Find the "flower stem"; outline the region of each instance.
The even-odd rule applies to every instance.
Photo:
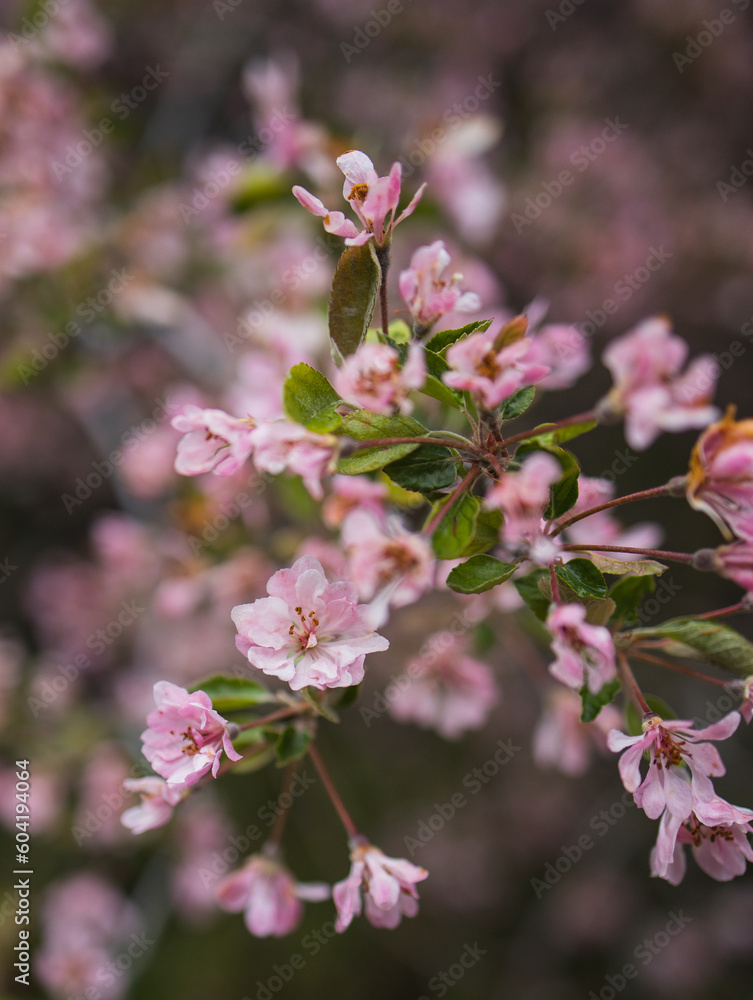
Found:
[[[288,706],[268,715],[247,723],[238,726],[238,731],[242,731],[259,727],[265,725],[305,712],[309,710],[309,706],[305,704],[300,704],[293,706]]]
[[[359,832],[346,809],[338,793],[314,743],[308,747],[308,752],[327,792],[350,839],[359,836]]]
[[[271,847],[276,851],[282,839],[290,807],[286,808],[280,807],[269,835],[266,846]],[[285,771],[281,790],[278,797],[278,805],[282,800],[284,795],[290,791],[298,768],[299,761],[293,761],[288,766]]]
[[[574,424],[590,422],[597,419],[596,410],[590,410],[585,412],[542,427],[534,428],[521,432],[504,439],[500,443],[501,447],[506,447],[524,440],[544,434],[550,433],[559,429],[574,425]]]
[[[647,662],[654,663],[663,667],[712,684],[724,687],[727,687],[727,682],[721,679],[702,674],[691,669],[645,652],[638,647],[635,651],[631,651],[630,655],[637,659]]]
[[[386,246],[375,246],[376,256],[381,269],[380,300],[380,306],[382,330],[385,341],[388,337],[389,319],[388,296],[387,278],[391,261],[391,254],[389,242]]]
[[[560,603],[560,597],[559,587],[554,562],[549,563],[549,571],[552,594],[552,599],[554,603]]]
[[[561,548],[566,551],[579,552],[611,552],[635,554],[657,559],[662,559],[690,564],[694,557],[694,553],[684,553],[627,546],[575,544],[565,544]]]
[[[478,466],[473,465],[463,479],[452,492],[447,501],[438,508],[427,523],[422,532],[425,537],[429,537],[440,522],[451,509],[466,489],[471,487],[480,473]]]
[[[465,451],[477,457],[486,457],[486,453],[481,449],[469,441],[464,441],[458,438],[450,439],[451,438],[406,436],[407,437],[395,437],[354,441],[356,450],[375,447],[388,447],[401,444],[414,444],[425,445],[429,444],[442,445],[461,451]]]
[[[753,608],[750,600],[747,597],[735,604],[716,610],[698,614],[693,617],[700,619],[706,620],[744,612],[750,612]]]
[[[614,499],[580,512],[560,524],[551,532],[551,536],[556,536],[578,521],[591,515],[616,506],[639,500],[663,496],[678,496],[678,481],[673,480],[661,486],[648,489]]]
[[[645,699],[637,683],[630,667],[624,653],[620,651],[617,658],[617,666],[623,688],[630,699],[640,714],[650,713],[652,711]]]

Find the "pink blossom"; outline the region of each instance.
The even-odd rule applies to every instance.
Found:
[[[268,854],[258,854],[251,857],[242,867],[222,880],[216,891],[217,898],[222,908],[230,912],[244,911],[244,919],[249,932],[256,937],[283,936],[293,931],[299,925],[303,911],[302,900],[319,901],[329,898],[330,894],[329,886],[319,883],[299,884],[284,865]]]
[[[141,797],[141,803],[125,810],[120,817],[121,823],[135,834],[139,834],[163,826],[171,820],[173,807],[183,798],[183,791],[172,787],[163,779],[155,777],[146,777],[138,779],[126,779],[121,786],[127,791],[139,793]]]
[[[542,714],[533,733],[533,757],[539,766],[556,768],[568,776],[579,777],[587,772],[593,750],[606,751],[606,733],[620,723],[621,715],[612,704],[604,706],[595,720],[587,723],[581,722],[582,700],[573,690],[557,687],[549,693]]]
[[[189,403],[182,412],[171,420],[172,426],[185,434],[178,444],[175,468],[179,474],[191,476],[213,471],[217,475],[232,475],[242,466],[253,450],[252,432],[254,425],[254,420],[234,418],[219,409],[204,409]]]
[[[564,324],[547,324],[539,329],[532,337],[532,356],[542,364],[550,369],[549,373],[537,383],[544,389],[555,390],[570,388],[592,365],[587,339],[577,326]]]
[[[419,247],[412,255],[409,268],[401,272],[399,279],[399,290],[410,311],[416,326],[422,334],[444,315],[451,312],[473,312],[479,309],[481,304],[478,295],[472,292],[462,292],[459,286],[463,276],[457,272],[448,279],[441,277],[451,260],[443,241],[439,240],[430,245]]]
[[[611,633],[605,626],[586,624],[586,609],[582,604],[571,603],[551,606],[545,623],[553,637],[551,647],[557,658],[549,667],[550,674],[567,686],[579,690],[586,684],[594,695],[616,676],[615,651]]]
[[[735,535],[747,541],[753,541],[753,419],[738,421],[734,420],[735,410],[731,406],[721,421],[714,424],[701,435],[692,453],[687,493],[687,499],[694,508],[701,510],[711,517],[729,541]]]
[[[300,475],[306,487],[316,500],[323,498],[322,477],[333,471],[338,442],[335,436],[311,432],[299,425],[286,420],[277,420],[259,424],[251,434],[254,450],[254,463],[259,470],[278,475],[285,471],[291,474]]]
[[[423,386],[426,380],[426,371],[423,348],[417,343],[410,346],[404,366],[400,368],[399,355],[396,349],[388,345],[379,343],[363,343],[354,354],[346,358],[341,368],[337,370],[334,379],[334,387],[343,399],[358,406],[377,413],[390,414],[395,412],[408,413],[412,410],[412,405],[408,399],[408,393]]]
[[[421,535],[407,531],[396,517],[389,518],[382,523],[367,510],[358,509],[347,515],[342,525],[341,539],[347,553],[350,576],[364,599],[369,600],[384,588],[389,588],[389,601],[395,607],[401,607],[414,602],[433,585],[435,559],[429,541]]]
[[[464,653],[465,644],[460,637],[452,636],[445,642],[446,636],[440,633],[426,641],[427,650],[422,655],[409,661],[404,673],[393,682],[396,692],[389,702],[390,714],[399,721],[413,721],[426,728],[433,728],[447,739],[457,739],[467,730],[480,728],[499,699],[499,692],[492,672],[486,664],[472,658]]]
[[[502,537],[509,551],[515,554],[521,553],[539,563],[548,563],[559,552],[559,541],[545,534],[544,512],[550,500],[550,486],[563,476],[561,466],[553,456],[544,452],[535,452],[523,460],[518,471],[505,473],[499,482],[494,485],[487,497],[488,503],[501,508],[504,518]]]
[[[717,547],[715,556],[716,568],[719,573],[727,578],[732,580],[744,589],[749,594],[753,592],[753,541],[748,540],[737,542],[731,545]]]
[[[338,527],[348,513],[357,508],[368,510],[380,520],[384,518],[388,491],[385,483],[372,480],[365,476],[335,476],[332,481],[332,492],[325,502],[323,508],[323,519],[329,527]]]
[[[350,857],[353,864],[348,877],[333,886],[332,895],[337,909],[336,930],[340,933],[344,932],[355,917],[360,915],[365,897],[365,916],[374,927],[393,929],[399,924],[403,916],[412,917],[418,913],[418,895],[414,885],[428,876],[427,871],[405,860],[385,856],[382,851],[368,843],[353,843]]]
[[[214,711],[209,696],[201,690],[192,693],[167,681],[159,681],[153,686],[156,709],[147,716],[147,729],[142,733],[143,753],[158,774],[165,778],[171,789],[183,790],[193,785],[210,770],[215,778],[219,770],[221,754],[223,749],[231,761],[241,760],[241,755],[236,752],[230,739],[227,721]]]
[[[388,176],[378,177],[369,156],[355,149],[337,158],[337,164],[345,176],[343,196],[349,202],[364,228],[361,232],[342,212],[328,210],[320,200],[298,185],[293,187],[293,193],[303,207],[313,214],[324,219],[324,228],[328,232],[345,237],[345,244],[349,246],[364,245],[371,237],[379,247],[389,245],[393,229],[414,211],[424,191],[425,184],[421,186],[409,204],[400,215],[396,217],[401,187],[401,166],[399,162],[394,163]]]
[[[683,823],[667,809],[662,816],[656,845],[651,854],[651,874],[663,878],[677,886],[684,877],[686,869],[684,846],[692,846],[695,861],[705,873],[719,881],[728,881],[745,873],[746,861],[753,861],[753,851],[746,835],[752,832],[753,811],[732,806],[722,800],[713,800],[704,807],[712,813],[711,818],[701,812],[702,819],[694,810]],[[714,816],[715,806],[721,817]]]
[[[694,808],[699,811],[699,803],[707,803],[716,797],[710,777],[724,775],[725,769],[716,747],[702,741],[725,739],[732,735],[739,725],[741,715],[734,710],[718,722],[701,730],[694,731],[692,721],[682,720],[664,721],[657,716],[650,716],[643,721],[641,736],[628,736],[615,729],[608,734],[608,748],[614,752],[625,751],[620,759],[619,770],[625,788],[633,794],[636,802],[650,818],[657,819],[666,808],[680,822],[687,820]],[[644,751],[650,751],[649,769],[645,778],[641,780],[640,763]],[[683,764],[687,764],[692,780],[688,781]]]
[[[680,371],[688,355],[688,347],[685,341],[673,333],[668,318],[657,316],[644,321],[631,331],[611,343],[601,358],[615,380],[614,387],[600,405],[606,413],[625,416],[625,437],[631,447],[639,451],[649,447],[662,431],[680,431],[695,427],[703,427],[715,419],[719,412],[709,403],[719,367],[711,355],[697,357],[682,375]]]
[[[369,618],[369,608],[359,605],[356,587],[347,582],[329,583],[319,562],[310,556],[302,556],[289,568],[276,572],[267,584],[268,597],[233,608],[231,615],[238,631],[235,644],[253,666],[288,683],[296,691],[308,686],[323,689],[359,684],[364,676],[363,664],[367,653],[385,650],[390,643],[374,631]]]
[[[458,341],[447,350],[446,359],[452,370],[443,375],[444,382],[452,388],[471,391],[485,409],[493,409],[522,387],[535,384],[550,373],[550,368],[539,361],[532,339],[523,337],[497,350],[495,344],[496,333],[487,331],[472,334]]]

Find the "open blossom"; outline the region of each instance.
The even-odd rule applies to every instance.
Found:
[[[587,723],[581,722],[582,700],[574,691],[557,686],[549,694],[540,718],[534,731],[532,748],[534,760],[539,766],[556,768],[568,776],[575,777],[584,775],[588,770],[593,750],[606,751],[606,733],[620,723],[621,715],[613,704],[605,705],[593,721]]]
[[[347,246],[364,245],[371,237],[380,248],[389,244],[393,229],[414,211],[424,191],[425,184],[421,186],[409,204],[400,215],[396,216],[401,186],[401,164],[395,161],[388,176],[378,177],[370,158],[362,151],[352,150],[337,158],[337,165],[345,176],[343,196],[349,202],[364,228],[360,231],[342,212],[328,210],[320,200],[298,185],[293,187],[293,193],[303,207],[313,214],[323,218],[325,231],[344,237]]]
[[[680,822],[687,820],[693,810],[700,811],[700,803],[709,803],[716,798],[710,777],[724,775],[725,769],[718,752],[711,744],[703,741],[725,739],[732,735],[739,725],[740,713],[733,711],[719,721],[701,730],[693,730],[693,722],[688,720],[663,721],[659,716],[650,716],[642,722],[642,735],[630,736],[613,729],[608,736],[608,748],[614,752],[624,751],[619,762],[620,774],[625,788],[634,795],[636,803],[652,819],[658,819],[666,808]],[[650,751],[649,767],[645,778],[641,779],[640,764],[644,751]],[[689,782],[683,763],[689,769],[691,777]]]
[[[499,482],[492,488],[487,496],[488,503],[501,508],[504,518],[502,537],[507,548],[513,553],[523,552],[536,562],[547,563],[558,553],[559,543],[556,537],[552,538],[544,534],[545,524],[543,516],[550,499],[550,486],[562,476],[562,469],[558,461],[550,454],[543,452],[535,452],[523,460],[518,471],[505,473]]]
[[[701,510],[711,517],[729,541],[735,536],[753,542],[753,419],[735,421],[735,408],[730,407],[721,421],[712,425],[701,435],[692,453],[686,498],[694,508]]]
[[[395,516],[382,522],[367,511],[359,509],[347,515],[342,525],[341,536],[348,557],[349,573],[364,599],[369,600],[383,588],[390,588],[390,603],[395,607],[401,607],[414,602],[433,585],[435,559],[429,542],[424,536],[408,531]]]
[[[331,484],[332,492],[325,502],[322,510],[324,522],[330,527],[336,527],[340,525],[347,514],[357,508],[369,510],[381,521],[384,517],[388,491],[385,483],[372,480],[365,475],[349,476],[334,476]]]
[[[214,710],[209,696],[203,691],[189,692],[185,689],[166,681],[160,681],[153,686],[156,709],[147,716],[147,728],[141,735],[144,756],[149,760],[156,772],[164,778],[171,789],[183,790],[195,784],[205,774],[211,770],[213,777],[217,777],[222,751],[233,761],[241,760],[241,755],[234,750],[229,734],[227,721]]]
[[[399,924],[403,916],[412,917],[418,913],[418,894],[414,885],[428,876],[428,871],[405,860],[385,856],[382,851],[368,843],[354,843],[350,854],[352,866],[347,878],[333,886],[332,895],[337,908],[336,930],[340,933],[344,932],[355,917],[360,915],[365,901],[365,911],[367,919],[375,927],[393,929]]]
[[[550,372],[537,383],[546,390],[555,390],[569,388],[591,367],[591,361],[587,338],[575,325],[559,324],[546,324],[532,335],[532,354],[542,364],[549,368]]]
[[[221,907],[230,912],[244,911],[244,919],[249,932],[256,937],[283,936],[293,931],[299,925],[303,912],[302,901],[320,901],[330,897],[330,887],[321,883],[298,883],[284,865],[268,854],[258,854],[253,856],[239,869],[222,880],[216,890],[217,899]]]
[[[625,416],[625,437],[631,447],[639,451],[649,447],[662,431],[678,431],[705,426],[718,416],[717,409],[709,404],[718,373],[718,365],[711,355],[700,356],[691,363],[684,374],[680,373],[688,354],[688,344],[673,332],[666,317],[657,316],[644,321],[631,331],[611,343],[601,358],[614,377],[615,385],[601,404],[606,413]]]
[[[255,423],[251,418],[243,419],[235,418],[218,409],[204,409],[189,403],[183,411],[172,419],[172,426],[185,434],[178,444],[175,468],[179,474],[189,476],[210,472],[226,476],[234,474],[248,458],[253,449],[252,433]]]
[[[323,497],[322,476],[334,471],[335,457],[337,449],[337,439],[331,435],[314,433],[299,425],[285,419],[260,423],[253,431],[254,463],[258,470],[278,475],[285,471],[302,476],[305,487],[317,501]]]
[[[183,797],[183,792],[171,786],[161,778],[148,776],[140,779],[126,779],[121,786],[127,791],[141,794],[141,803],[125,810],[120,817],[121,823],[135,834],[140,834],[148,830],[164,826],[172,817],[172,809]]]
[[[495,345],[496,334],[488,330],[472,334],[458,341],[447,350],[446,359],[452,370],[442,376],[445,383],[452,388],[471,391],[486,409],[493,409],[522,387],[535,384],[549,374],[550,368],[540,362],[531,338],[522,337],[498,350]]]
[[[614,643],[610,631],[604,626],[586,623],[586,610],[584,606],[576,603],[552,605],[546,620],[546,625],[553,637],[551,647],[557,658],[549,667],[550,673],[558,680],[569,687],[580,690],[585,684],[594,695],[616,676]]]
[[[307,686],[323,689],[348,686],[363,681],[365,654],[388,649],[389,642],[374,631],[369,618],[369,608],[358,604],[358,594],[354,584],[346,582],[329,583],[320,562],[309,556],[302,556],[289,568],[276,572],[267,584],[268,597],[234,607],[231,615],[238,631],[235,644],[253,666],[288,683],[296,691]]]
[[[396,349],[386,344],[376,343],[363,343],[353,355],[348,356],[334,378],[334,387],[343,399],[360,407],[382,414],[391,414],[397,411],[407,414],[413,408],[407,397],[410,391],[421,388],[427,379],[423,348],[416,343],[410,346],[404,366],[400,368],[399,355]]]
[[[442,277],[451,260],[442,240],[438,240],[431,245],[419,247],[412,255],[409,269],[402,271],[399,277],[399,290],[409,309],[416,325],[422,332],[427,330],[439,319],[449,312],[473,312],[479,309],[481,304],[479,296],[472,292],[463,292],[460,287],[463,276],[457,272],[448,279]]]
[[[434,728],[446,739],[457,739],[467,730],[482,727],[500,697],[492,672],[487,665],[464,654],[464,644],[460,637],[452,636],[450,643],[443,643],[441,634],[426,642],[428,648],[424,654],[409,661],[404,674],[394,681],[396,692],[389,702],[390,714],[399,721],[413,721],[426,728]]]

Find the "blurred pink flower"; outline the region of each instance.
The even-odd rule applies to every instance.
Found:
[[[662,431],[678,431],[705,426],[718,416],[718,410],[709,404],[718,374],[718,365],[711,355],[703,355],[695,359],[682,375],[680,371],[688,355],[687,343],[672,332],[668,318],[657,316],[646,320],[608,346],[601,359],[614,378],[615,385],[600,405],[606,413],[625,417],[625,437],[629,445],[636,450],[643,450],[650,446]]]
[[[289,568],[276,572],[267,584],[268,597],[234,607],[231,615],[238,631],[235,644],[253,666],[288,683],[296,691],[308,686],[324,689],[361,683],[365,654],[388,649],[389,641],[376,633],[369,619],[369,608],[359,605],[356,587],[347,582],[329,583],[319,562],[310,556],[302,556]]]
[[[302,901],[323,901],[331,896],[330,886],[322,883],[298,883],[283,864],[267,854],[258,854],[253,856],[240,868],[222,880],[215,891],[221,907],[230,912],[244,911],[244,919],[249,932],[256,937],[283,936],[292,932],[299,925],[303,912]]]
[[[594,695],[616,676],[615,649],[610,631],[603,626],[586,623],[586,609],[582,604],[571,603],[551,606],[545,623],[553,637],[551,647],[557,658],[549,667],[550,674],[569,687],[579,691],[585,684]]]
[[[192,404],[187,404],[182,413],[171,419],[172,426],[185,434],[178,444],[175,468],[179,474],[189,476],[212,472],[218,475],[233,475],[249,457],[253,449],[252,431],[256,423],[250,418],[235,418],[218,409],[202,409]]]
[[[523,337],[499,349],[495,347],[496,334],[488,330],[472,334],[458,341],[447,350],[446,359],[452,370],[443,374],[443,381],[452,388],[470,391],[484,408],[491,410],[524,386],[533,385],[549,374],[550,368],[539,361],[531,338]]]
[[[604,706],[595,720],[587,724],[581,721],[582,700],[573,690],[557,687],[550,692],[533,734],[533,757],[539,766],[556,768],[568,776],[577,777],[584,775],[589,767],[593,750],[606,751],[606,736],[608,731],[621,723],[621,715],[612,704]]]
[[[423,386],[426,380],[426,371],[423,348],[416,343],[410,346],[404,366],[400,368],[398,351],[389,345],[378,343],[365,343],[353,354],[346,358],[341,368],[336,371],[333,386],[344,400],[376,413],[391,414],[395,412],[408,413],[412,410],[412,405],[408,399],[408,393]]]
[[[562,477],[562,469],[558,461],[550,454],[543,452],[535,452],[524,458],[518,471],[506,472],[488,493],[486,502],[501,509],[504,516],[502,539],[510,552],[517,555],[521,553],[539,563],[549,563],[559,550],[559,541],[544,534],[545,524],[543,516],[550,499],[550,486]]]
[[[735,421],[735,408],[730,407],[722,420],[709,427],[700,437],[694,448],[691,458],[687,497],[690,504],[710,516],[729,541],[735,535],[747,541],[753,541],[753,419]]]
[[[304,484],[313,497],[318,500],[323,498],[322,477],[333,472],[338,445],[337,439],[331,435],[314,433],[299,425],[286,420],[259,423],[252,433],[252,445],[254,449],[254,463],[258,469],[276,475],[286,471],[291,474],[300,475]]]
[[[587,339],[575,325],[559,324],[548,324],[543,326],[531,336],[532,344],[532,357],[551,370],[548,374],[537,383],[544,389],[555,390],[570,388],[591,366],[591,359]]]
[[[385,514],[385,505],[388,495],[386,483],[372,480],[363,474],[359,476],[334,476],[331,484],[332,492],[323,505],[323,519],[329,527],[338,527],[349,512],[357,508],[368,510],[382,521]]]
[[[753,592],[753,541],[748,540],[736,542],[730,545],[718,547],[716,551],[716,566],[719,573],[727,578],[732,580],[744,589],[749,594]]]
[[[163,777],[171,788],[181,790],[192,786],[209,770],[216,778],[223,749],[231,761],[241,760],[241,755],[236,752],[229,737],[227,721],[214,711],[209,696],[202,691],[190,692],[165,680],[154,684],[154,696],[157,708],[147,716],[147,728],[141,735],[144,755],[157,773]]]
[[[382,851],[368,843],[355,843],[351,851],[352,868],[348,877],[333,886],[332,894],[337,910],[336,929],[340,934],[347,929],[354,917],[360,915],[365,897],[365,910],[367,919],[375,927],[393,929],[399,924],[403,916],[412,917],[418,913],[418,895],[414,885],[428,876],[427,871],[405,860],[385,856]]]
[[[459,286],[464,276],[457,273],[447,279],[441,277],[451,260],[443,241],[439,240],[430,245],[419,247],[412,255],[409,269],[402,271],[399,277],[399,290],[409,308],[415,324],[422,334],[444,315],[453,311],[464,312],[473,312],[479,309],[481,304],[478,295],[472,292],[462,292]]]
[[[145,777],[138,779],[126,779],[122,786],[126,791],[138,793],[141,797],[140,804],[126,809],[120,817],[121,823],[136,835],[163,826],[171,820],[173,807],[182,799],[184,793],[178,789],[172,788],[163,779],[155,777]]]

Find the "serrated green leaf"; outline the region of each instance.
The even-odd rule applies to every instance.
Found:
[[[578,558],[557,566],[555,571],[557,579],[574,591],[579,597],[603,599],[607,597],[607,585],[602,574],[590,560]]]
[[[409,455],[385,466],[384,471],[393,481],[407,490],[420,493],[430,493],[451,486],[457,477],[456,461],[447,447],[436,445],[421,445]]]
[[[635,613],[645,597],[654,592],[656,579],[652,576],[628,576],[616,582],[609,591],[609,597],[615,602],[615,611],[613,617],[615,621],[620,620],[628,624],[636,620]]]
[[[330,336],[336,362],[341,362],[343,358],[355,353],[363,341],[370,324],[379,293],[381,282],[381,271],[373,245],[373,240],[362,246],[346,247],[341,256],[336,269],[331,290],[328,315]]]
[[[651,559],[641,560],[620,560],[607,557],[597,552],[592,552],[590,556],[593,563],[602,573],[617,576],[657,576],[663,574],[667,568],[664,564]]]
[[[432,536],[432,543],[437,559],[457,559],[474,538],[476,523],[481,506],[479,500],[466,493],[453,504],[439,523]]]
[[[284,413],[289,419],[299,423],[311,430],[321,433],[333,431],[341,425],[342,417],[334,410],[342,401],[325,376],[307,364],[301,362],[291,369],[283,384],[282,397]]]
[[[501,420],[511,420],[516,418],[525,413],[532,403],[535,395],[535,390],[534,386],[525,386],[519,389],[503,402],[499,408],[499,415]]]
[[[582,708],[581,721],[587,723],[594,720],[604,706],[611,703],[619,690],[621,686],[619,680],[616,679],[605,684],[597,694],[593,694],[586,685],[579,691],[582,702]]]
[[[588,432],[598,426],[598,422],[594,420],[571,425],[554,430],[547,430],[548,425],[541,425],[541,433],[528,440],[546,447],[561,444]]]
[[[461,553],[461,557],[469,556],[487,551],[497,545],[503,520],[502,512],[499,508],[481,509],[476,521],[476,527],[473,539]]]
[[[374,439],[401,437],[425,437],[428,433],[426,428],[411,417],[399,415],[392,416],[377,414],[367,410],[359,410],[343,416],[343,421],[336,433],[362,441]],[[380,469],[391,462],[399,460],[419,447],[419,443],[409,443],[370,448],[363,448],[350,455],[342,457],[338,462],[337,471],[347,475],[355,475]]]
[[[303,757],[306,753],[311,742],[312,736],[308,730],[290,725],[286,727],[279,736],[275,746],[275,750],[277,766],[281,767]]]
[[[545,579],[548,581],[548,570],[538,569],[513,581],[514,585],[523,601],[540,621],[545,621],[552,599],[543,593],[538,582]]]
[[[500,584],[511,577],[518,568],[516,564],[505,563],[494,557],[483,554],[477,554],[472,556],[465,562],[453,568],[447,579],[447,585],[455,592],[466,594],[475,594],[487,591]]]
[[[198,682],[189,689],[191,692],[202,691],[207,694],[212,702],[214,710],[221,714],[228,712],[241,710],[255,705],[277,701],[273,693],[258,682],[242,678],[230,677],[223,675],[214,675],[204,680]]]
[[[626,701],[625,708],[626,727],[629,735],[635,736],[642,734],[642,725],[643,715],[638,713],[632,702]],[[647,703],[652,711],[664,720],[669,720],[677,718],[676,712],[662,699],[656,696],[649,694],[644,696]]]
[[[439,379],[429,373],[422,388],[418,391],[458,410],[462,409],[462,396],[458,396],[456,392]]]
[[[694,659],[712,664],[744,677],[753,674],[753,644],[729,626],[717,622],[694,619],[677,618],[669,620],[656,626],[636,629],[629,634],[634,638],[656,638],[669,640],[665,647],[665,652],[680,657]]]
[[[475,321],[468,324],[461,328],[449,330],[441,331],[430,338],[426,345],[428,349],[436,353],[439,353],[458,340],[467,335],[477,332],[483,332],[488,329],[491,324],[492,319],[481,321]]]

